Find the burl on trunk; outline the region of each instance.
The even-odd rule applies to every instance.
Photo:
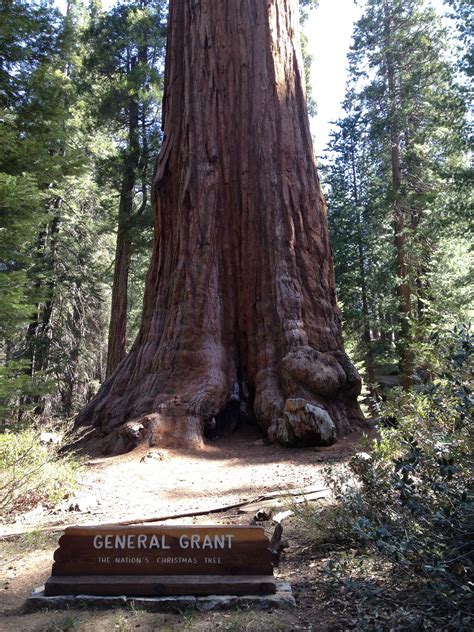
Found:
[[[164,107],[164,142],[156,164],[153,186],[156,209],[155,246],[146,285],[141,329],[132,349],[78,418],[74,430],[79,441],[99,444],[107,451],[122,452],[145,440],[152,445],[200,444],[206,425],[231,402],[244,414],[253,415],[270,440],[287,445],[329,444],[363,421],[357,402],[361,380],[343,350],[325,208],[315,167],[307,112],[299,37],[299,9],[297,0],[170,0]]]

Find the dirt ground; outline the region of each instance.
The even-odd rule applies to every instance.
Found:
[[[249,632],[280,630],[343,630],[325,593],[320,561],[324,558],[324,552],[314,551],[291,518],[285,521],[285,536],[290,544],[275,575],[292,584],[297,606],[296,611],[260,613],[250,611],[207,613],[184,612],[173,614],[148,613],[121,609],[116,611],[74,610],[67,612],[48,611],[28,614],[21,611],[24,600],[34,588],[43,584],[50,574],[53,552],[62,529],[67,525],[115,523],[126,520],[142,520],[192,512],[199,512],[256,498],[277,490],[283,491],[311,486],[325,488],[321,469],[329,463],[342,463],[354,452],[354,445],[364,441],[362,435],[353,435],[328,448],[290,449],[267,445],[255,429],[247,429],[210,442],[203,451],[139,449],[123,456],[94,459],[86,463],[75,494],[53,509],[41,507],[0,524],[0,533],[3,537],[0,600],[0,629],[14,632],[78,630],[82,631],[137,630],[244,630]],[[159,524],[248,524],[254,516],[229,509],[218,513],[163,521]],[[272,522],[263,523],[271,536]]]

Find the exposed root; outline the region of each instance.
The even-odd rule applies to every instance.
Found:
[[[330,445],[363,421],[356,400],[360,387],[360,378],[343,352],[337,351],[322,353],[307,345],[288,353],[276,367],[263,369],[256,375],[254,410],[257,421],[270,440],[288,446]],[[168,395],[145,397],[140,385],[135,385],[128,396],[126,405],[115,406],[119,396],[120,380],[111,388],[110,382],[105,384],[101,393],[100,404],[92,411],[92,419],[87,410],[76,426],[77,435],[71,437],[73,448],[97,450],[98,444],[104,454],[118,454],[128,452],[142,444],[159,447],[174,448],[185,445],[195,448],[203,448],[205,432],[209,433],[216,416],[225,409],[228,402],[235,399],[240,408],[239,388],[232,390],[232,381],[222,372],[211,368],[208,380],[202,375],[193,382],[177,384],[166,388]],[[85,420],[93,422],[93,431],[84,432]]]

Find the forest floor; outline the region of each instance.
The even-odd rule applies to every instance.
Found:
[[[61,531],[67,525],[112,523],[128,520],[141,520],[226,506],[263,496],[271,492],[307,488],[325,488],[322,469],[329,464],[343,465],[354,451],[366,447],[367,439],[361,434],[355,434],[328,448],[288,449],[266,444],[256,430],[246,428],[208,443],[203,451],[169,450],[153,450],[143,447],[123,456],[93,459],[85,463],[75,495],[53,508],[39,507],[0,525],[0,536],[4,535],[0,593],[0,629],[13,632],[78,630],[82,632],[149,630],[245,631],[379,629],[391,629],[375,625],[361,628],[355,604],[345,592],[334,592],[334,584],[328,584],[325,573],[328,551],[316,548],[296,518],[284,520],[284,535],[289,545],[276,572],[278,578],[291,583],[298,607],[292,611],[256,612],[249,610],[234,612],[160,614],[126,610],[105,611],[95,610],[47,611],[26,614],[21,608],[32,589],[43,584],[50,574],[53,555]],[[164,521],[159,524],[249,524],[253,517],[252,513],[241,514],[232,509],[219,513]],[[270,536],[273,528],[270,520],[263,523]]]

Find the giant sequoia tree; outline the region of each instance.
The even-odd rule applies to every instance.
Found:
[[[163,117],[164,143],[157,161],[153,187],[156,210],[155,246],[147,280],[141,329],[132,350],[77,419],[75,430],[82,440],[98,442],[108,451],[126,450],[142,440],[160,445],[200,443],[206,425],[231,402],[240,401],[240,412],[253,415],[271,440],[290,445],[330,442],[363,420],[356,401],[360,386],[359,376],[343,351],[325,209],[316,172],[307,115],[298,30],[298,0],[236,0],[227,3],[210,0],[170,0]]]

